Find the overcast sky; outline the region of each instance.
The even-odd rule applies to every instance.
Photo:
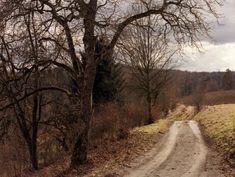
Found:
[[[204,51],[201,53],[186,47],[186,56],[178,68],[182,70],[197,71],[224,71],[228,68],[235,71],[235,0],[226,0],[225,4],[219,11],[219,13],[223,14],[223,19],[220,19],[221,25],[214,25],[216,26],[212,34],[214,41],[207,41],[203,42]]]

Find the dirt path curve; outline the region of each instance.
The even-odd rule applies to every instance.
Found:
[[[199,129],[197,122],[193,121],[176,121],[171,127],[169,131],[161,140],[161,142],[156,145],[145,157],[141,157],[132,164],[133,168],[128,169],[125,177],[225,177],[218,168],[217,164],[215,163],[216,157],[211,158],[210,149],[208,149],[204,142],[203,138]]]

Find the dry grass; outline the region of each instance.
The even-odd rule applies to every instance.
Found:
[[[212,105],[227,104],[231,104],[235,103],[235,90],[230,90],[228,91],[224,91],[210,92],[205,95],[204,104],[207,105]]]
[[[205,136],[206,134],[209,138],[223,154],[226,159],[233,165],[235,165],[235,104],[220,104],[222,105],[209,106],[205,106],[200,112],[196,114],[196,113],[193,106],[178,105],[175,111],[171,113],[168,115],[168,119],[170,119],[170,121],[181,120],[188,120],[193,119],[198,121],[202,126],[204,130]]]
[[[135,128],[131,130],[129,135],[127,139],[123,139],[119,141],[114,141],[105,142],[96,148],[91,150],[89,154],[91,164],[90,169],[86,171],[80,170],[71,174],[71,176],[81,176],[85,177],[100,176],[116,169],[121,166],[129,166],[129,163],[138,156],[142,155],[152,148],[157,142],[162,134],[166,131],[169,125],[169,120],[159,120],[159,121],[151,125],[144,126]]]
[[[31,177],[52,177],[56,176],[65,177],[83,177],[104,176],[104,174],[112,173],[121,166],[128,166],[131,161],[139,156],[144,154],[154,146],[162,135],[168,128],[170,124],[168,119],[160,120],[155,123],[154,124],[135,128],[130,130],[129,135],[127,139],[123,139],[116,141],[109,139],[104,139],[102,143],[94,147],[90,148],[89,153],[89,162],[78,169],[70,171],[64,174],[63,173],[69,166],[69,157],[48,167],[43,169],[36,173],[27,174]]]
[[[195,110],[193,106],[177,105],[176,109],[172,112],[171,111],[167,117],[167,119],[170,119],[171,121],[182,120],[189,120],[193,118],[195,114]]]
[[[172,121],[177,120],[188,120],[193,119],[198,121],[202,126],[204,130],[204,133],[208,136],[211,141],[215,143],[216,147],[223,153],[227,160],[229,160],[234,166],[235,164],[235,104],[223,104],[221,105],[209,106],[205,106],[199,113],[195,114],[194,108],[192,106],[178,105],[178,106],[175,111],[170,114],[169,114],[168,118]]]
[[[8,177],[17,176],[17,174],[23,173],[25,169],[29,167],[28,159],[28,155],[27,150],[24,143],[19,137],[19,133],[18,131],[14,131],[14,136],[12,135],[10,140],[6,142],[0,142],[0,177]]]
[[[92,130],[90,134],[90,142],[88,159],[88,163],[75,170],[69,169],[70,155],[65,153],[50,146],[46,149],[53,149],[55,152],[46,153],[46,159],[53,157],[52,163],[47,166],[43,166],[43,168],[35,173],[28,170],[18,174],[22,177],[54,177],[58,176],[84,177],[97,176],[118,168],[119,166],[126,165],[138,156],[143,154],[154,146],[154,144],[158,141],[160,136],[166,131],[170,123],[169,119],[160,120],[153,124],[146,126],[142,126],[146,120],[146,112],[142,103],[138,102],[138,104],[131,103],[121,107],[115,104],[111,103],[99,106],[94,113],[94,116],[92,124]],[[39,137],[39,139],[43,138],[43,140],[50,139],[50,134],[47,133],[46,137]],[[58,154],[56,158],[54,158],[54,154]],[[159,114],[154,109],[154,113]],[[6,175],[6,177],[10,177],[12,175]],[[39,154],[40,158],[43,155]]]
[[[234,158],[235,152],[235,104],[227,104],[225,105],[207,106],[200,112],[196,115],[194,119],[198,120],[205,130],[205,132],[221,150],[230,162],[235,165],[235,156]]]

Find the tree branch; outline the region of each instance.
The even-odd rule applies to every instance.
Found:
[[[166,7],[168,5],[164,4],[163,3],[162,7],[157,10],[151,9],[153,10],[149,10],[145,12],[138,14],[137,14],[126,19],[126,20],[119,24],[117,30],[112,39],[109,45],[109,48],[113,48],[118,40],[119,37],[126,26],[127,26],[134,21],[151,15],[152,14],[156,14],[154,15],[161,14]]]
[[[45,87],[39,88],[29,93],[28,93],[22,97],[18,99],[17,98],[17,102],[20,102],[33,95],[37,93],[50,90],[55,91],[59,91],[66,94],[66,95],[71,96],[71,93],[67,90],[62,88],[50,86],[49,87]],[[10,103],[0,108],[0,111],[3,111],[9,108],[15,104],[16,103]]]

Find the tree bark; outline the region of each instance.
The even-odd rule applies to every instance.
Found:
[[[150,94],[148,94],[147,97],[147,104],[148,114],[148,118],[146,124],[151,124],[155,121],[153,121],[152,112],[152,100]]]
[[[92,98],[93,85],[96,73],[96,66],[91,65],[87,67],[87,71],[85,75],[85,78],[89,78],[89,80],[87,79],[84,80],[84,85],[81,93],[81,118],[84,122],[85,126],[81,133],[78,137],[74,146],[74,147],[71,159],[71,167],[77,167],[87,162],[87,158],[89,141],[89,136],[90,124],[92,117],[93,108],[92,103],[93,103]]]
[[[147,95],[146,99],[147,103],[148,117],[146,124],[149,125],[147,124],[152,124],[154,122],[152,116],[152,102],[151,89],[151,85],[150,72],[150,68],[149,63],[146,67],[146,72],[145,70],[146,74],[147,78],[146,77],[147,83]],[[148,62],[148,58],[150,60],[152,59],[148,57],[147,60]],[[149,48],[149,45],[147,45],[147,48]],[[149,37],[146,39],[149,40]],[[149,35],[149,32],[148,33]]]
[[[38,170],[38,165],[37,150],[37,146],[35,141],[30,142],[32,143],[27,143],[29,151],[30,161],[31,161],[31,165],[34,170]]]
[[[24,113],[19,105],[18,101],[17,103],[16,101],[15,112],[20,130],[24,139],[26,143],[30,159],[32,168],[34,170],[38,170],[37,150],[37,130],[38,126],[37,124],[33,125],[32,126],[32,135],[31,137],[30,130],[27,125],[26,120],[25,114]],[[34,107],[35,109],[35,106],[39,107],[36,105],[35,104]]]
[[[75,144],[74,147],[73,153],[71,159],[71,166],[73,167],[77,167],[81,165],[86,163],[87,161],[88,146],[89,140],[88,135],[89,137],[89,128],[87,127],[85,127],[82,132],[77,139]]]
[[[82,97],[83,97],[81,101],[82,101],[81,106],[82,106],[81,111],[81,117],[84,122],[85,126],[82,131],[80,135],[78,137],[74,146],[73,153],[71,159],[71,166],[73,167],[77,167],[87,162],[87,155],[89,140],[89,136],[90,122],[92,118],[92,99],[91,97],[92,91],[88,90],[83,92]]]
[[[92,102],[93,104],[92,97],[93,87],[96,74],[96,68],[98,63],[96,58],[95,51],[96,37],[94,36],[95,26],[95,21],[97,9],[97,0],[90,0],[90,2],[86,5],[82,3],[81,4],[85,13],[84,14],[84,28],[85,30],[83,39],[84,45],[84,54],[83,58],[85,62],[84,65],[84,74],[82,79],[81,100],[81,118],[86,126],[78,137],[74,146],[73,153],[71,159],[71,166],[76,167],[87,162],[87,155],[89,140],[89,136],[90,124],[92,117],[92,108],[93,110]]]
[[[37,144],[38,128],[38,122],[41,118],[41,97],[39,95],[35,95],[34,98],[33,112],[32,119],[32,131],[31,146],[32,146],[30,150],[31,152],[31,161],[33,169],[38,170],[38,163],[37,148]]]
[[[34,142],[30,136],[29,131],[26,129],[21,129],[21,131],[22,135],[25,140],[27,147],[28,151],[31,164],[33,170],[38,170],[38,166],[37,153],[37,147],[36,149],[37,145],[35,140]]]

